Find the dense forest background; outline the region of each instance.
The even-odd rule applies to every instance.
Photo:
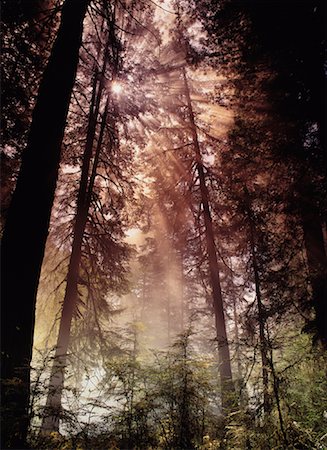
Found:
[[[327,407],[326,164],[325,43],[326,6],[324,0],[1,0],[2,37],[1,292],[1,448],[8,449],[295,449],[327,449]]]

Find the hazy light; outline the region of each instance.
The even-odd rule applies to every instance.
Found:
[[[117,81],[113,81],[111,85],[111,89],[113,93],[118,95],[119,94],[122,92],[123,88],[122,84],[121,83]]]

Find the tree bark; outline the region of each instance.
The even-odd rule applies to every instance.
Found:
[[[196,156],[196,166],[199,178],[202,205],[205,228],[206,243],[207,249],[214,310],[218,346],[219,362],[219,370],[222,393],[222,402],[223,410],[229,409],[231,405],[231,393],[233,389],[229,347],[226,330],[226,326],[223,301],[221,291],[219,270],[211,215],[209,201],[209,194],[206,184],[202,158],[191,100],[185,67],[183,69],[183,75],[188,112],[193,144]]]
[[[2,240],[1,259],[1,325],[2,377],[4,385],[2,400],[2,415],[4,419],[2,429],[2,448],[25,448],[28,425],[28,419],[30,364],[32,353],[36,296],[57,180],[61,151],[61,147],[71,94],[76,74],[83,27],[83,21],[89,0],[66,0],[63,7],[60,27],[40,86],[28,139],[27,147],[23,155],[21,167],[16,187],[9,210]],[[8,388],[5,380],[13,380],[17,380],[14,389]]]
[[[74,228],[72,250],[68,270],[66,287],[55,354],[54,360],[49,383],[49,389],[47,398],[45,416],[43,420],[41,429],[43,433],[47,433],[59,430],[61,407],[61,400],[64,383],[64,372],[67,362],[67,354],[69,343],[72,319],[76,308],[78,297],[78,286],[79,272],[82,253],[82,248],[83,238],[87,221],[96,174],[103,138],[105,128],[108,109],[108,101],[106,104],[105,110],[103,114],[99,136],[93,162],[91,175],[89,180],[89,172],[90,168],[98,114],[103,87],[102,73],[100,83],[99,90],[96,97],[94,112],[92,104],[91,107],[87,140],[83,160],[82,171],[77,203],[77,209]],[[96,90],[96,82],[93,89]]]

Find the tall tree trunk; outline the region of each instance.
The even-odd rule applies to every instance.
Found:
[[[91,175],[89,180],[89,173],[95,136],[97,119],[102,92],[103,85],[102,78],[102,73],[99,88],[96,98],[94,112],[92,104],[90,115],[88,133],[84,155],[80,186],[78,195],[76,215],[73,236],[72,252],[70,258],[67,276],[67,281],[55,354],[49,384],[49,390],[46,405],[47,411],[42,423],[42,432],[46,433],[54,431],[59,431],[59,423],[61,408],[61,400],[64,383],[64,372],[67,361],[67,353],[69,342],[72,320],[78,298],[78,285],[79,273],[82,251],[82,244],[89,211],[99,157],[101,149],[106,122],[108,107],[108,101],[103,114],[101,126],[93,163]],[[96,89],[96,83],[93,88]]]
[[[245,197],[246,211],[249,223],[249,236],[250,248],[255,286],[256,298],[258,309],[259,335],[260,349],[262,368],[263,396],[263,409],[266,416],[271,412],[271,399],[269,393],[269,363],[268,352],[269,348],[265,333],[266,320],[264,308],[262,300],[260,285],[260,280],[256,249],[255,240],[255,227],[252,215],[248,191],[245,187]]]
[[[223,302],[221,290],[219,270],[211,215],[209,201],[209,195],[205,180],[202,157],[200,148],[190,94],[185,67],[183,67],[183,75],[188,112],[193,144],[196,156],[196,166],[199,178],[202,205],[205,228],[206,243],[207,249],[214,309],[218,347],[219,359],[219,370],[222,392],[222,401],[223,409],[227,409],[231,406],[232,378],[229,347],[227,336]]]
[[[71,94],[76,74],[83,27],[83,21],[89,0],[66,0],[63,7],[60,27],[40,86],[31,126],[26,150],[23,155],[19,176],[8,214],[2,240],[1,259],[1,346],[2,380],[17,378],[15,388],[6,389],[5,380],[2,395],[2,418],[4,418],[1,436],[2,448],[23,448],[26,444],[28,424],[29,388],[30,378],[30,364],[32,353],[36,296],[54,196],[58,173],[62,142]]]

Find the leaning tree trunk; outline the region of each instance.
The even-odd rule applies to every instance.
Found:
[[[193,144],[196,156],[196,166],[199,178],[201,198],[205,228],[205,232],[211,283],[218,346],[219,362],[219,370],[222,393],[222,405],[224,410],[230,409],[231,404],[231,394],[233,390],[229,346],[227,336],[223,302],[221,290],[219,269],[215,245],[213,227],[209,202],[209,195],[205,180],[202,157],[199,143],[188,83],[185,67],[183,69],[183,75],[188,112]]]
[[[3,386],[2,397],[2,448],[23,448],[26,444],[28,421],[30,366],[32,353],[36,296],[43,257],[58,174],[62,142],[71,94],[76,74],[83,27],[83,21],[89,0],[66,0],[63,7],[60,27],[41,83],[34,111],[26,149],[24,153],[16,187],[9,210],[2,240],[1,259],[1,353]],[[9,388],[8,383],[13,379],[17,380]]]
[[[89,180],[89,172],[91,163],[93,146],[95,137],[96,127],[103,87],[103,72],[102,74],[99,89],[96,96],[95,107],[91,104],[87,139],[86,144],[83,161],[81,179],[78,195],[76,215],[73,236],[72,252],[70,258],[67,276],[67,280],[56,347],[56,350],[49,382],[49,389],[47,398],[45,416],[42,423],[41,431],[47,433],[55,431],[59,432],[59,427],[61,407],[61,400],[64,383],[64,371],[66,366],[72,319],[76,308],[78,297],[78,286],[79,274],[82,252],[82,244],[89,211],[94,184],[106,123],[108,108],[108,100],[103,114],[100,131],[94,157],[91,174]],[[94,92],[96,89],[96,82],[94,86]]]

